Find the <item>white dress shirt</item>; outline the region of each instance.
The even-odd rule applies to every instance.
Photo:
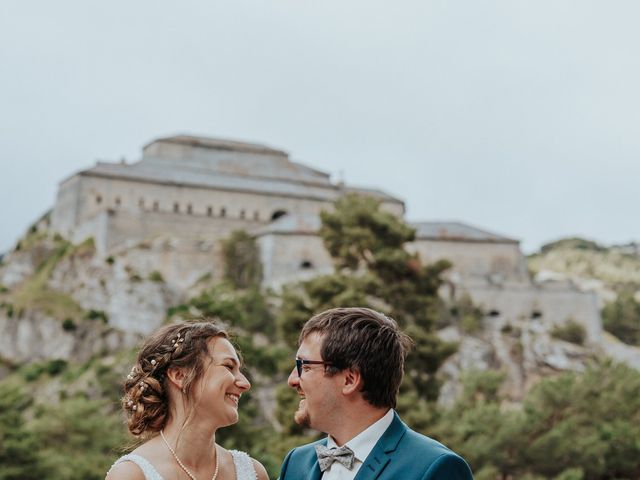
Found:
[[[334,462],[322,475],[322,480],[353,480],[365,460],[381,437],[393,421],[394,416],[394,412],[391,408],[383,417],[368,427],[363,431],[345,444],[354,452],[355,460],[351,471],[338,462]],[[327,448],[336,448],[338,446],[331,436],[328,436],[327,444]]]

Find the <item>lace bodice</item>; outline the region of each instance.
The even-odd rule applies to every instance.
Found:
[[[229,450],[232,455],[236,471],[236,480],[257,480],[257,475],[254,468],[253,463],[249,455],[244,452],[233,450]],[[164,480],[162,476],[158,473],[150,462],[140,455],[132,454],[128,454],[117,459],[111,468],[116,465],[123,462],[128,461],[135,463],[142,471],[146,480]]]

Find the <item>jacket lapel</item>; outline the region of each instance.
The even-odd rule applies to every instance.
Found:
[[[319,464],[316,453],[314,448],[313,453],[314,462],[312,465],[309,473],[308,480],[320,480],[322,473],[320,469]],[[326,438],[322,441],[318,443],[326,447],[327,443]]]
[[[406,425],[401,421],[397,413],[394,411],[394,419],[377,443],[360,468],[354,480],[374,480],[380,475],[386,466],[392,459],[392,454],[396,449],[400,440],[404,435],[407,429]]]

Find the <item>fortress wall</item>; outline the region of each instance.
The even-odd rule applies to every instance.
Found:
[[[108,208],[133,213],[144,211],[153,211],[174,213],[176,203],[181,214],[207,217],[220,217],[240,219],[244,215],[244,219],[260,222],[271,221],[273,213],[280,210],[290,213],[318,213],[324,208],[329,208],[330,203],[320,200],[231,191],[224,191],[164,184],[157,184],[106,178],[85,176],[83,179],[81,220],[87,219]],[[102,198],[102,202],[97,202],[98,197]],[[191,205],[191,214],[187,212]]]
[[[120,249],[126,247],[133,247],[144,241],[148,241],[158,237],[165,238],[174,238],[177,243],[183,242],[205,245],[216,242],[226,237],[234,230],[249,230],[254,227],[254,223],[250,221],[230,218],[210,218],[198,216],[168,213],[146,212],[133,213],[118,211],[113,211],[108,214],[107,236],[106,245],[108,250]]]
[[[193,285],[205,275],[210,275],[213,280],[221,280],[224,274],[224,267],[219,242],[204,242],[170,239],[166,239],[142,244],[140,248],[129,249],[122,251],[123,261],[130,266],[143,277],[147,278],[154,271],[159,272],[168,285],[177,291],[184,291]]]
[[[588,342],[599,343],[602,337],[602,324],[597,305],[597,298],[594,292],[583,292],[567,289],[547,289],[539,287],[504,288],[487,286],[485,287],[475,286],[464,288],[459,294],[466,292],[470,295],[474,303],[482,307],[485,312],[496,310],[501,318],[528,320],[532,322],[545,322],[551,325],[561,325],[571,319],[582,325],[586,329]],[[540,314],[539,318],[532,318],[534,312]]]
[[[309,278],[334,271],[331,258],[324,246],[321,238],[313,235],[293,234],[266,234],[257,238],[257,242],[260,249],[263,266],[263,281],[266,286],[277,288],[286,283]],[[303,262],[310,262],[309,266],[303,266]]]
[[[431,263],[441,259],[447,259],[453,263],[452,271],[465,279],[477,277],[486,278],[490,276],[496,277],[497,283],[504,281],[519,282],[529,282],[528,272],[524,258],[517,244],[501,243],[453,241],[441,240],[419,239],[407,245],[407,249],[420,255],[423,262]]]
[[[99,214],[84,222],[77,226],[73,231],[71,236],[69,237],[73,243],[78,244],[89,238],[93,238],[98,255],[105,256],[108,250],[108,236],[109,216],[107,212],[100,212]]]
[[[59,187],[51,218],[51,227],[53,231],[59,233],[65,237],[69,237],[77,221],[80,198],[80,189],[81,177],[76,175],[61,183]]]
[[[234,219],[205,218],[201,217],[168,213],[147,212],[134,214],[118,211],[106,214],[108,219],[105,226],[107,253],[123,252],[128,260],[144,277],[155,270],[159,271],[166,280],[181,290],[191,285],[205,274],[212,274],[214,279],[221,279],[223,274],[223,264],[220,240],[227,237],[233,230],[247,230],[252,226],[251,222]]]

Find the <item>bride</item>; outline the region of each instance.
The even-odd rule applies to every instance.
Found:
[[[235,424],[238,420],[238,403],[242,393],[250,389],[250,383],[240,370],[241,364],[237,353],[228,339],[227,333],[214,323],[201,322],[163,326],[146,340],[137,357],[136,363],[125,381],[123,403],[128,419],[128,428],[133,435],[145,441],[131,453],[118,459],[107,474],[106,480],[269,480],[266,471],[262,465],[243,452],[225,449],[214,442],[217,428]]]

